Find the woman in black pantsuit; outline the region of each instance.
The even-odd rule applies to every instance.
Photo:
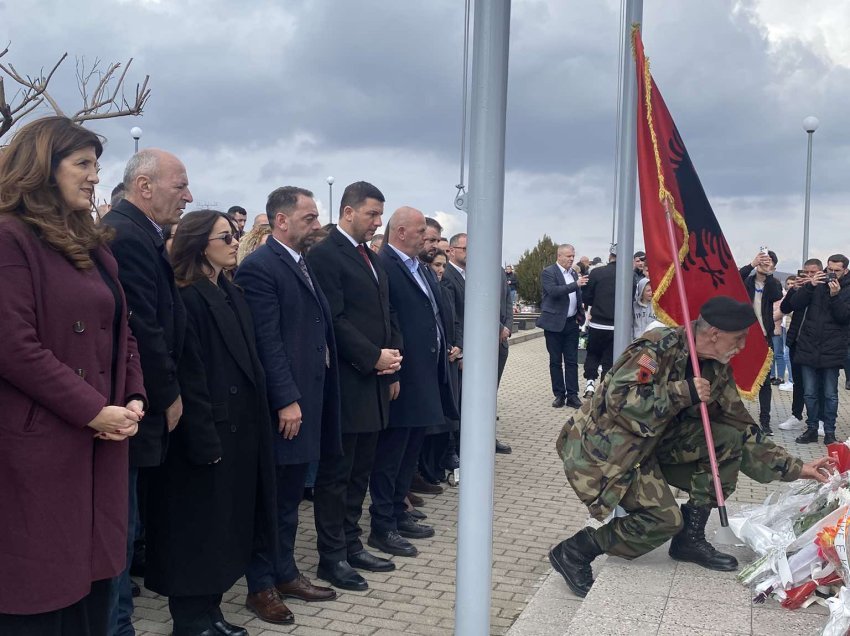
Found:
[[[150,515],[148,531],[146,587],[168,597],[176,636],[247,636],[247,630],[226,623],[220,609],[221,597],[244,573],[255,544],[274,546],[274,524],[274,477],[271,450],[271,434],[262,369],[256,354],[252,320],[241,292],[223,271],[235,265],[238,242],[232,222],[222,213],[208,209],[190,213],[181,220],[172,249],[172,261],[178,286],[187,311],[187,346],[179,370],[185,412],[171,437],[167,460],[152,481],[149,495]]]

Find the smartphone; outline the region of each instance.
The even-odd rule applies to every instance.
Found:
[[[760,251],[763,255],[768,256],[769,256],[769,251],[767,247],[765,246],[761,246],[760,249]]]
[[[801,269],[800,269],[798,270],[797,271],[797,277],[806,277],[808,276],[805,270]]]

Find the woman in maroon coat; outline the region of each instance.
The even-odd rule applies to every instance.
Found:
[[[106,633],[110,579],[122,571],[126,558],[128,438],[136,433],[143,411],[145,398],[135,341],[129,331],[126,304],[117,276],[117,266],[106,244],[109,232],[93,223],[91,212],[101,146],[98,136],[62,117],[49,117],[27,124],[0,153],[0,325],[4,326],[0,346],[0,617],[0,634],[92,636]]]

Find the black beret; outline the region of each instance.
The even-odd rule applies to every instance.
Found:
[[[752,305],[745,302],[739,302],[728,296],[719,295],[710,299],[703,304],[700,310],[701,317],[710,325],[727,332],[741,331],[750,327],[757,319]]]

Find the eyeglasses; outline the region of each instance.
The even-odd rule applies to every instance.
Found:
[[[218,240],[223,240],[226,245],[231,245],[235,237],[233,233],[226,233],[222,235],[215,237],[209,239],[209,241]]]

